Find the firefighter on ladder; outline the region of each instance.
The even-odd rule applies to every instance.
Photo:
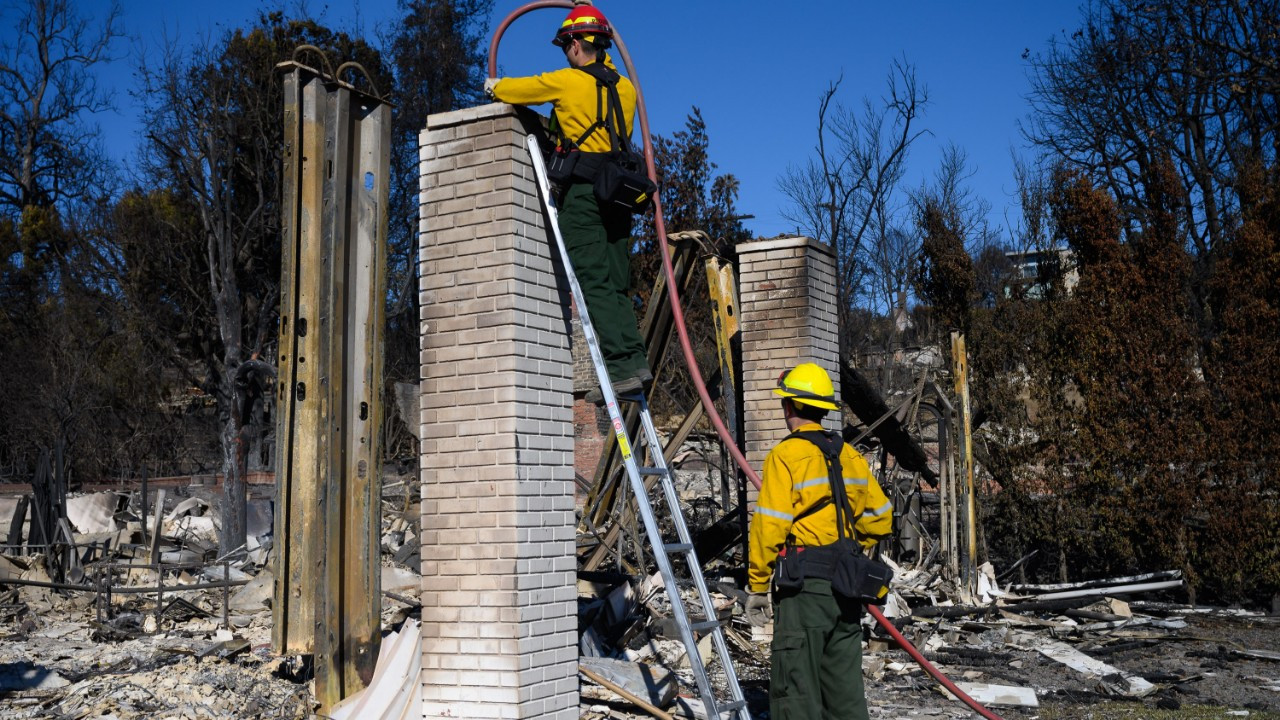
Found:
[[[833,383],[824,368],[806,362],[783,374],[773,392],[781,398],[781,410],[790,435],[776,445],[765,460],[760,492],[750,529],[749,590],[746,613],[753,625],[765,625],[770,614],[774,616],[769,715],[774,720],[864,720],[868,718],[861,667],[861,603],[833,593],[831,579],[805,572],[800,589],[774,587],[772,604],[768,596],[780,552],[811,549],[836,543],[838,535],[826,460],[818,446],[793,434],[822,430],[820,423],[828,412],[836,409]],[[872,475],[865,459],[847,444],[841,444],[840,463],[852,516],[843,533],[868,549],[891,531],[893,507]]]
[[[572,9],[551,41],[564,52],[569,67],[531,77],[489,78],[484,89],[498,101],[524,106],[552,102],[562,146],[573,145],[576,167],[573,178],[562,184],[559,218],[560,230],[584,296],[592,325],[600,340],[601,350],[616,396],[647,390],[653,379],[642,337],[638,330],[632,298],[629,294],[630,278],[631,213],[599,202],[594,194],[591,173],[596,161],[611,150],[610,133],[600,124],[603,93],[594,76],[579,69],[599,62],[616,73],[616,68],[606,50],[611,46],[613,30],[601,10],[583,3]],[[625,118],[618,131],[630,137],[633,127],[637,94],[630,80],[621,76],[616,85]],[[604,403],[600,389],[593,389],[585,398],[598,405]]]

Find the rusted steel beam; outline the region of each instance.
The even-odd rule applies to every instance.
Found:
[[[736,443],[741,444],[740,420],[737,402],[737,363],[740,356],[741,335],[739,328],[739,309],[734,263],[717,256],[708,256],[705,261],[721,378],[722,396],[726,414],[726,423]]]
[[[390,105],[320,72],[293,62],[278,67],[285,75],[284,239],[278,397],[277,525],[274,647],[277,652],[315,654],[317,700],[327,709],[371,680],[380,640],[380,520],[381,398],[390,130]]]
[[[964,334],[954,331],[951,335],[953,371],[956,395],[959,400],[959,420],[957,430],[959,434],[958,448],[960,455],[962,484],[957,483],[961,498],[960,514],[965,526],[964,545],[965,563],[961,570],[961,576],[967,583],[975,582],[974,573],[977,566],[976,509],[976,499],[973,478],[972,436],[967,354]]]
[[[323,138],[320,128],[321,78],[302,72],[284,74],[284,131],[282,193],[282,243],[277,400],[277,507],[274,535],[273,649],[279,654],[309,653],[313,651],[315,596],[305,589],[316,587],[315,563],[308,560],[307,549],[318,547],[307,509],[315,506],[319,487],[307,478],[315,478],[320,410],[318,334],[308,325],[317,322],[315,274],[319,263],[321,165],[323,161]],[[303,268],[313,268],[304,277]]]

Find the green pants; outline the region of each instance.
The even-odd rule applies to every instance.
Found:
[[[833,596],[830,581],[807,577],[801,591],[774,591],[774,632],[772,645],[770,720],[868,720],[862,672],[860,615],[862,610],[858,603]]]
[[[634,376],[642,369],[648,369],[645,347],[638,330],[633,301],[629,293],[630,273],[631,215],[625,211],[602,211],[590,184],[576,183],[569,186],[559,211],[559,224],[574,271],[582,290],[592,325],[599,340],[603,357],[611,380],[615,382]]]

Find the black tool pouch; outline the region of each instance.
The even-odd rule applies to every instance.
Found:
[[[789,544],[780,552],[775,566],[774,581],[775,588],[782,590],[799,590],[803,588],[805,580],[803,550]]]
[[[857,542],[844,534],[845,523],[853,515],[845,488],[839,456],[843,443],[824,433],[810,432],[792,433],[818,445],[826,458],[829,472],[829,483],[836,512],[837,538],[835,543],[822,547],[825,556],[830,558],[829,569],[825,568],[831,581],[833,592],[840,596],[863,603],[882,604],[887,596],[888,586],[893,574],[891,568],[886,564],[868,557]]]
[[[883,604],[892,575],[892,570],[885,564],[866,556],[859,545],[850,539],[842,539],[837,541],[831,580],[833,591],[841,596],[864,603]]]
[[[581,152],[575,149],[566,150],[558,146],[550,155],[547,160],[546,167],[548,180],[553,184],[564,186],[573,180],[576,167],[581,156]]]
[[[598,200],[607,207],[624,208],[633,214],[644,213],[652,203],[653,196],[657,188],[644,171],[644,163],[642,158],[634,153],[620,152],[613,154],[601,167],[595,178],[593,189]]]

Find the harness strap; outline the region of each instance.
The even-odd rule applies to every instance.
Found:
[[[812,431],[794,431],[788,437],[806,440],[817,446],[822,453],[827,464],[829,485],[831,494],[808,508],[793,519],[793,525],[802,518],[812,514],[830,504],[835,504],[838,540],[844,540],[845,522],[853,516],[852,510],[844,484],[840,455],[845,443],[834,433]]]
[[[604,127],[609,134],[611,153],[621,150],[631,152],[630,140],[626,133],[620,130],[619,125],[625,122],[621,101],[617,89],[620,75],[606,66],[600,60],[589,65],[575,68],[597,79],[597,89],[604,89],[604,93],[597,92],[597,107],[596,120],[573,144],[575,148],[579,146],[599,128]],[[604,100],[607,96],[607,106]]]

